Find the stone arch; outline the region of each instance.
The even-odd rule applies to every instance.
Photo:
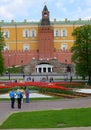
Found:
[[[36,67],[36,73],[52,73],[53,71],[53,65],[51,65],[47,63],[41,63],[37,65],[36,65],[35,69]]]

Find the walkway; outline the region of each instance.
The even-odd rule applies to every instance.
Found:
[[[31,101],[30,103],[26,104],[27,103],[22,103],[22,108],[20,109],[17,108],[17,104],[15,104],[15,109],[12,110],[10,107],[10,102],[0,102],[0,125],[2,124],[4,120],[6,120],[9,116],[11,114],[15,112],[28,111],[32,111],[47,110],[58,110],[62,109],[75,108],[82,108],[82,107],[84,108],[91,107],[91,98],[89,97],[85,98],[83,98],[69,99],[53,100],[49,101],[49,100],[42,101],[44,100],[38,101]],[[81,127],[83,128],[59,128],[62,130],[91,130],[91,127],[83,127],[85,128]],[[60,130],[58,129],[52,129],[54,128],[51,129],[50,130]],[[44,130],[44,129],[39,129],[38,130]],[[45,130],[48,130],[50,129],[47,129],[46,129]],[[38,129],[34,129],[35,130],[37,130]],[[32,128],[31,130],[33,130]]]

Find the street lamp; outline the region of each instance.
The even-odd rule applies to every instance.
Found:
[[[23,73],[23,60],[21,60],[21,73]]]
[[[65,73],[64,75],[64,79],[66,82],[68,78],[67,71],[67,59],[65,59],[64,68],[65,68],[64,73]]]
[[[21,60],[21,72],[23,75],[23,79],[25,76],[23,69],[23,60]]]
[[[67,59],[65,59],[65,75],[67,72]]]
[[[72,73],[71,75],[72,70],[70,69],[72,69],[71,65],[69,66],[68,64],[67,68],[67,72],[71,73],[70,74],[70,83],[72,80]]]
[[[10,58],[9,60],[10,54],[8,57],[8,71],[9,81],[10,79]]]

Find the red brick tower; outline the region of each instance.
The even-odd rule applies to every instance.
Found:
[[[42,16],[41,25],[39,27],[39,59],[46,59],[44,60],[48,59],[52,59],[54,57],[53,54],[54,47],[53,46],[53,38],[54,38],[53,34],[53,30],[50,23],[49,16],[49,12],[46,5],[45,4],[43,11],[42,12]]]

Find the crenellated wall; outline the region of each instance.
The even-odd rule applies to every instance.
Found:
[[[30,50],[32,51],[3,51],[2,53],[4,58],[5,66],[6,67],[12,67],[13,65],[18,66],[22,65],[26,65],[30,62],[31,62],[32,59],[37,59],[38,60],[39,59],[40,61],[39,57],[39,52],[34,50]],[[60,50],[55,50],[53,55],[53,59],[57,59],[60,63],[68,64],[72,64],[71,59],[72,53],[68,50],[64,51]],[[43,58],[41,61],[42,63]],[[47,60],[49,59],[44,59]]]
[[[14,65],[17,66],[21,65],[25,65],[29,63],[33,57],[37,58],[37,54],[36,51],[4,51],[6,52],[2,52],[4,59],[5,63],[5,67],[11,66],[10,67]]]

